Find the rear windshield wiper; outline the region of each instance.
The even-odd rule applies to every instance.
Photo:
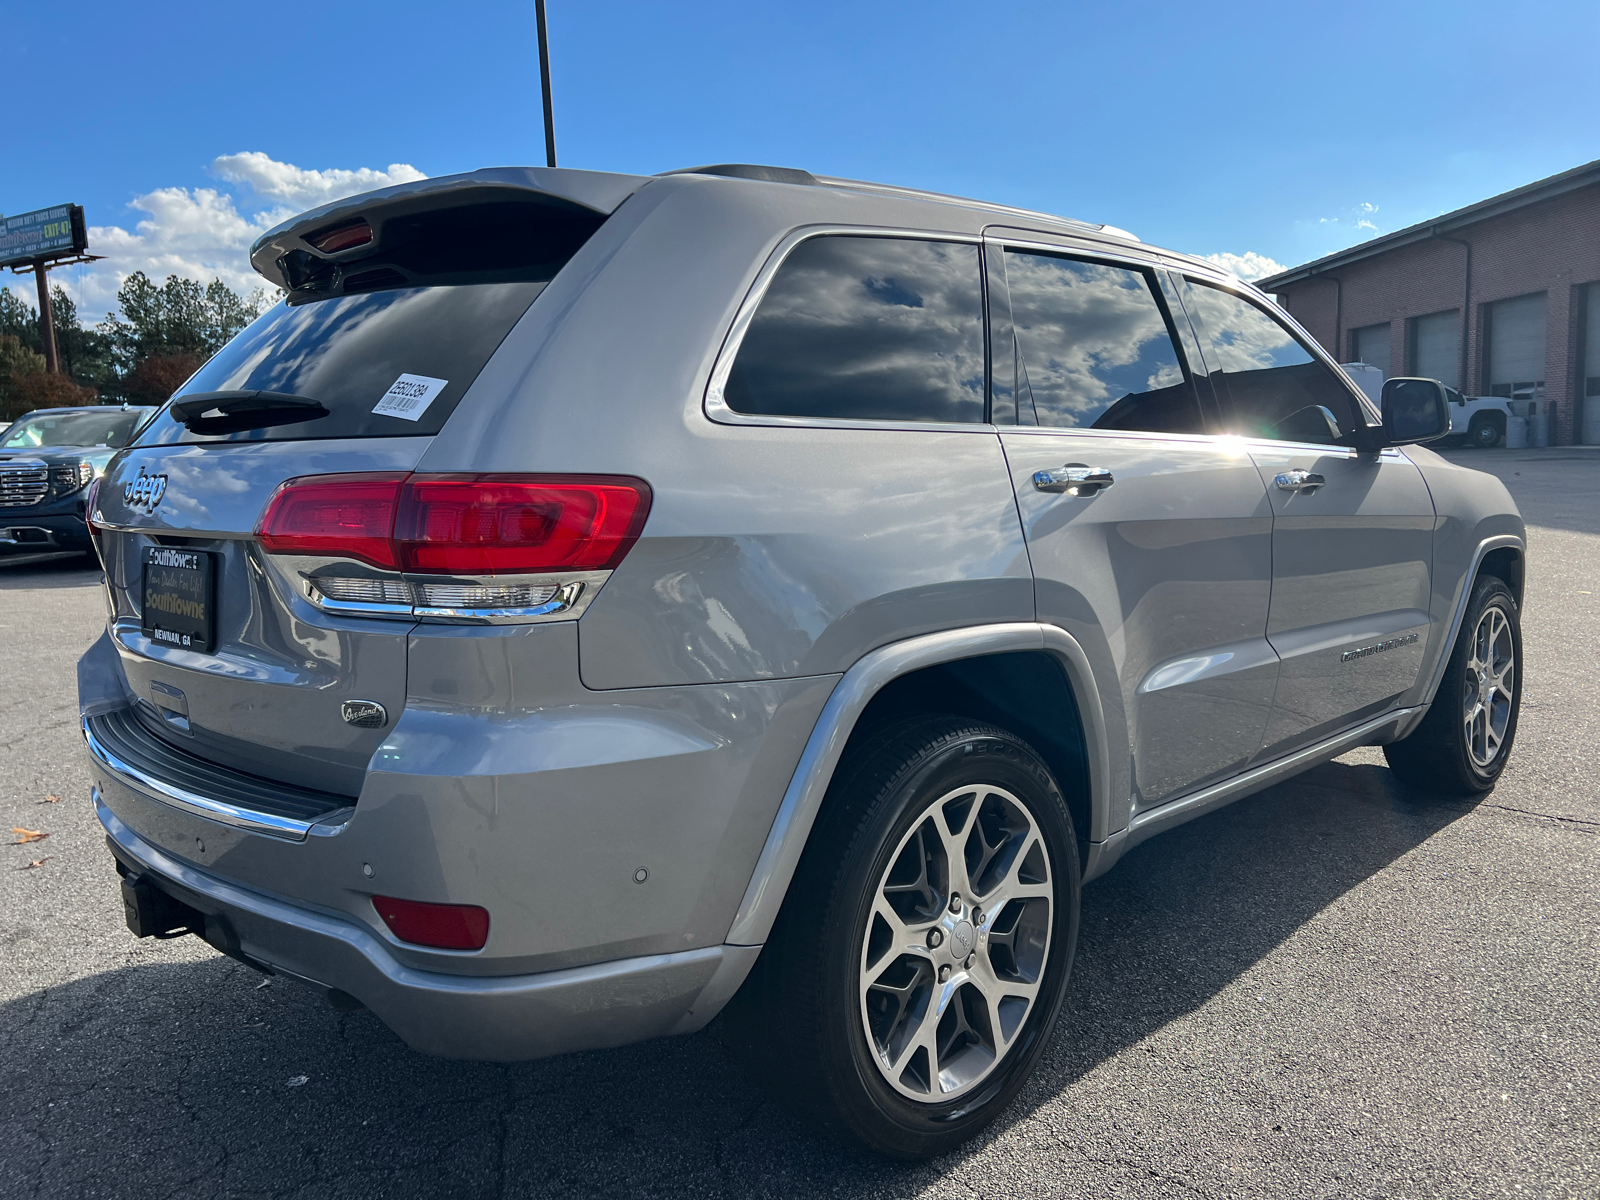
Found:
[[[329,410],[321,403],[308,397],[267,391],[249,390],[205,392],[184,396],[171,405],[170,414],[192,432],[200,434],[224,434],[246,430],[305,422],[329,415]]]

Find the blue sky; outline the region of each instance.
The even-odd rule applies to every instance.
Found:
[[[1162,245],[1200,254],[1260,255],[1289,266],[1600,156],[1593,50],[1600,32],[1600,4],[1586,3],[1216,3],[699,3],[549,0],[558,144],[562,166],[644,172],[717,161],[767,162],[964,194],[1115,224]],[[0,212],[17,212],[69,200],[85,205],[106,265],[63,274],[92,315],[104,310],[118,274],[137,267],[249,279],[242,247],[278,213],[418,172],[433,176],[480,166],[543,161],[533,9],[529,3],[113,4],[82,0],[69,6],[12,3],[1,20],[12,87],[0,185]]]

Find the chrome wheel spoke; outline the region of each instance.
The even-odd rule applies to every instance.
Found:
[[[861,1004],[869,1038],[880,1062],[890,1071],[903,1067],[914,1046],[925,1034],[937,990],[935,968],[929,959],[910,954],[894,956],[879,973],[862,987]]]
[[[1479,768],[1492,765],[1502,750],[1509,728],[1516,687],[1515,649],[1511,625],[1504,612],[1497,606],[1486,609],[1474,629],[1462,680],[1463,728],[1469,755]]]
[[[948,1100],[975,1087],[993,1072],[1032,1010],[1042,978],[1052,932],[1054,897],[1048,849],[1033,817],[1016,796],[994,785],[973,785],[949,793],[930,804],[897,846],[869,907],[858,978],[862,1019],[882,1076],[900,1093],[924,1101]]]
[[[982,994],[988,1015],[989,1028],[993,1031],[995,1048],[998,1055],[1013,1040],[1036,999],[1039,986],[1037,978],[1032,982],[1004,981],[997,977],[987,955],[980,955],[978,962],[969,974],[969,980]]]

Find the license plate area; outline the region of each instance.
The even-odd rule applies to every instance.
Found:
[[[210,553],[147,545],[143,554],[141,622],[144,635],[158,644],[208,653],[215,647],[214,558]]]

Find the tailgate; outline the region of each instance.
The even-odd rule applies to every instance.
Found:
[[[358,794],[368,761],[405,704],[407,621],[342,618],[314,607],[291,572],[262,553],[252,534],[263,509],[277,486],[292,477],[346,471],[412,470],[431,438],[381,438],[338,442],[306,441],[164,446],[132,450],[114,461],[100,485],[96,506],[104,522],[100,540],[112,613],[111,628],[130,691],[138,698],[137,715],[152,732],[193,754],[266,778],[351,796]],[[209,575],[212,649],[147,636],[143,616],[145,576],[149,559],[193,566],[192,555],[202,556]],[[388,717],[382,726],[349,723],[343,705],[356,700],[380,704]],[[184,624],[171,618],[158,623],[169,628]]]

